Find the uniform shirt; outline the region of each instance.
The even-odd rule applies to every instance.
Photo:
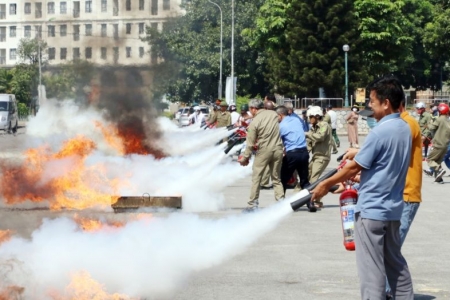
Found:
[[[407,123],[401,119],[399,113],[394,113],[384,117],[379,121],[377,126],[370,131],[362,147],[355,158],[355,162],[362,167],[358,201],[355,212],[360,212],[362,218],[383,221],[393,221],[400,220],[403,209],[403,195],[407,171],[410,164],[412,139],[411,130]]]
[[[278,116],[276,112],[271,110],[259,109],[248,128],[247,133],[246,144],[246,148],[243,156],[245,159],[249,159],[256,144],[258,147],[258,151],[268,151],[283,150],[283,144],[280,135],[278,119]]]
[[[428,128],[428,125],[432,119],[431,113],[425,112],[423,114],[419,115],[419,124],[421,132],[421,134],[429,138],[433,137],[432,136],[431,132]]]
[[[306,124],[305,120],[298,115],[294,112],[293,112],[288,116],[291,117],[298,118],[298,119],[301,123],[301,124],[303,131],[304,132],[309,131],[309,127],[308,124]]]
[[[429,124],[428,127],[431,131],[435,131],[435,133],[432,142],[434,148],[439,149],[443,149],[443,148],[447,149],[448,146],[450,141],[450,123],[447,115],[441,115]]]
[[[230,113],[231,117],[231,124],[235,124],[238,120],[240,116],[240,114],[238,112],[234,111]]]
[[[410,128],[412,139],[411,157],[410,162],[407,173],[404,191],[403,194],[403,200],[406,202],[421,202],[422,173],[422,146],[421,133],[419,125],[417,120],[411,116],[405,110],[400,116],[403,120],[407,122]]]
[[[301,125],[299,118],[289,116],[285,116],[279,125],[280,129],[280,135],[284,146],[287,152],[295,149],[306,148],[306,141],[305,134]]]
[[[216,128],[225,127],[231,125],[231,116],[229,112],[227,111],[223,112],[221,111],[217,111],[217,112],[212,118],[209,122],[213,123],[217,121]]]
[[[335,111],[331,110],[330,109],[327,113],[328,116],[329,114],[331,124],[331,128],[334,129],[338,128],[337,127],[337,115]]]
[[[313,158],[317,156],[329,158],[331,157],[330,145],[331,141],[331,128],[328,123],[323,121],[319,121],[316,125],[311,127],[311,130],[305,133],[307,141],[310,145],[313,156]]]

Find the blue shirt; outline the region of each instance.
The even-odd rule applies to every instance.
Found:
[[[298,118],[287,116],[282,119],[279,125],[280,129],[280,134],[283,144],[286,149],[286,152],[296,149],[302,148],[306,148],[306,140],[304,132],[301,125],[301,121]]]
[[[294,112],[287,117],[295,117],[299,120],[300,120],[302,127],[303,131],[306,132],[310,130],[309,125],[305,122],[306,121]]]
[[[400,220],[403,209],[403,192],[408,168],[410,161],[412,137],[410,127],[405,121],[400,118],[400,114],[396,113],[385,116],[379,122],[369,133],[362,147],[355,158],[356,163],[362,167],[358,201],[355,212],[360,212],[361,217],[375,220],[386,221],[391,221]]]

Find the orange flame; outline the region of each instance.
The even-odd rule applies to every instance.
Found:
[[[8,166],[5,161],[0,162],[0,168],[2,172],[0,179],[0,191],[8,204],[20,203],[29,200],[37,202],[49,201],[51,209],[58,210],[63,208],[76,209],[83,209],[100,205],[109,206],[119,198],[110,196],[117,194],[118,181],[106,179],[104,166],[98,164],[88,167],[84,166],[87,157],[96,147],[94,142],[81,136],[64,143],[62,149],[56,153],[51,153],[50,149],[46,147],[31,149],[25,152],[26,159],[22,165],[16,166]],[[104,190],[99,191],[100,187]]]
[[[124,147],[122,142],[122,138],[118,137],[118,132],[117,128],[111,126],[107,127],[103,126],[100,122],[96,121],[94,122],[95,126],[95,127],[99,128],[102,133],[103,136],[108,145],[109,145],[119,153],[119,154],[124,155],[125,153]]]
[[[5,242],[9,240],[11,238],[12,234],[13,233],[9,230],[0,230],[0,245]],[[1,300],[1,296],[0,298]]]
[[[98,231],[99,231],[106,228],[117,228],[122,227],[126,224],[125,223],[117,221],[102,221],[78,216],[76,213],[74,216],[74,221],[85,231],[91,232]]]
[[[67,286],[65,290],[64,295],[59,295],[55,292],[50,293],[50,297],[55,300],[131,300],[136,299],[123,294],[113,293],[115,294],[110,294],[105,291],[103,285],[93,279],[88,272],[82,271],[75,274],[72,278],[71,283]]]

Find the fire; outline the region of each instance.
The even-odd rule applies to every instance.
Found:
[[[100,122],[96,121],[95,122],[95,127],[99,128],[106,142],[121,155],[125,154],[124,146],[122,142],[122,140],[118,135],[118,131],[116,127],[111,126],[107,127],[103,126]]]
[[[82,271],[75,274],[72,278],[71,283],[67,286],[65,290],[64,295],[59,295],[55,292],[50,293],[51,299],[58,300],[131,300],[136,299],[123,294],[113,293],[115,294],[110,294],[105,291],[103,285],[93,279],[88,272]]]
[[[9,240],[11,238],[12,234],[13,233],[9,230],[0,230],[0,245],[5,242]],[[0,295],[0,300],[2,299]]]
[[[106,179],[104,166],[99,164],[88,167],[85,166],[86,157],[97,147],[94,142],[81,136],[79,136],[64,143],[63,147],[57,153],[52,153],[48,147],[42,147],[28,150],[24,153],[26,158],[22,165],[16,166],[9,166],[4,162],[0,162],[1,175],[0,180],[0,191],[8,204],[20,203],[29,200],[36,202],[48,201],[51,209],[58,210],[63,208],[74,209],[83,209],[100,205],[109,206],[118,199],[111,194],[117,194],[118,181]]]
[[[93,232],[95,231],[99,231],[106,228],[117,228],[122,227],[126,224],[125,223],[116,221],[108,221],[106,222],[94,219],[87,218],[81,217],[76,214],[75,213],[74,218],[75,222],[85,231]]]

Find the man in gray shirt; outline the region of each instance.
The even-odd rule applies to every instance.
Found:
[[[411,147],[411,132],[408,124],[400,118],[399,109],[401,102],[405,100],[403,90],[399,81],[393,77],[385,77],[377,80],[369,86],[370,94],[370,105],[373,111],[374,118],[378,121],[378,125],[372,129],[366,139],[362,148],[355,157],[347,157],[351,159],[342,170],[327,180],[318,185],[313,191],[313,199],[323,197],[333,185],[353,177],[360,171],[361,175],[358,203],[355,212],[355,234],[356,256],[361,292],[361,299],[368,300],[386,300],[386,276],[395,299],[402,299],[413,300],[414,296],[411,277],[406,261],[401,253],[401,242],[399,232],[400,221],[403,209],[403,192],[410,159]]]

